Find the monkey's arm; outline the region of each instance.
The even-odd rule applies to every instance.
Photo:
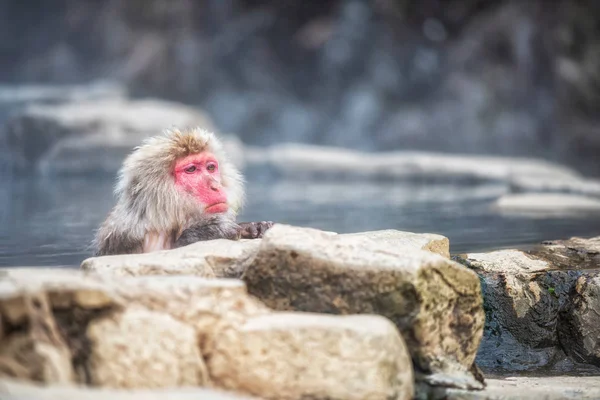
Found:
[[[123,233],[111,232],[110,234],[106,235],[102,238],[96,240],[94,256],[98,257],[99,256],[125,254],[142,253],[142,240],[135,239]]]
[[[228,239],[230,240],[262,238],[263,234],[274,224],[270,221],[236,223],[231,219],[225,217],[217,216],[208,220],[204,220],[184,230],[180,236],[176,241],[174,247],[176,248],[188,245],[200,241],[204,241],[218,239]]]
[[[175,242],[174,247],[176,248],[181,247],[200,241],[204,241],[218,239],[223,239],[236,240],[240,238],[240,226],[232,219],[220,216],[216,216],[206,220],[204,220],[195,224],[184,230],[180,236]]]
[[[262,221],[258,222],[247,222],[239,223],[240,231],[240,237],[244,239],[251,239],[262,238],[265,232],[272,227],[274,223],[270,221]]]

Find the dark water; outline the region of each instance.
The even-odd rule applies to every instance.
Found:
[[[507,190],[501,185],[487,185],[464,187],[454,185],[397,183],[389,184],[314,183],[287,181],[278,181],[274,183],[249,183],[247,206],[240,220],[268,220],[346,233],[390,228],[415,232],[439,233],[450,237],[452,253],[480,251],[513,246],[522,247],[548,239],[558,239],[576,235],[583,236],[600,235],[600,215],[565,218],[547,218],[500,215],[489,208],[491,202]],[[109,179],[75,178],[56,180],[14,180],[0,184],[0,266],[78,266],[90,253],[88,246],[95,230],[114,203],[112,192],[113,181]]]

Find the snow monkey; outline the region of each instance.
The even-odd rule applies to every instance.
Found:
[[[242,175],[226,156],[220,141],[213,133],[197,128],[181,130],[177,129],[166,130],[164,134],[149,138],[126,158],[119,173],[115,193],[118,201],[97,232],[94,242],[96,256],[113,254],[144,253],[181,247],[194,242],[222,238],[236,240],[240,238],[257,239],[272,226],[272,222],[262,222],[236,223],[236,217],[244,202],[244,183]]]

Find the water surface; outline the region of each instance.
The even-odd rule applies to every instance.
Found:
[[[481,251],[509,247],[523,247],[549,239],[600,235],[600,215],[593,215],[564,218],[557,217],[547,218],[501,215],[491,209],[489,204],[508,189],[501,185],[484,185],[467,187],[450,184],[388,183],[315,183],[281,180],[273,182],[249,182],[247,205],[239,220],[267,220],[345,233],[383,229],[397,229],[406,231],[439,233],[450,237],[452,253]],[[96,178],[42,179],[15,179],[0,184],[0,266],[78,266],[82,260],[91,255],[89,245],[95,230],[114,204],[112,179]]]

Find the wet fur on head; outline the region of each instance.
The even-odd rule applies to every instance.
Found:
[[[168,235],[177,234],[186,228],[187,223],[202,217],[202,209],[191,195],[181,192],[176,188],[173,173],[175,162],[180,158],[206,150],[214,154],[218,161],[222,184],[226,192],[229,206],[229,214],[235,216],[244,204],[244,182],[241,173],[228,159],[221,142],[213,133],[199,128],[181,130],[174,128],[165,131],[163,135],[148,138],[126,158],[119,173],[115,193],[118,201],[107,219],[98,232],[95,243],[97,249],[112,235],[114,240],[134,241],[143,240],[147,232],[164,233]]]

